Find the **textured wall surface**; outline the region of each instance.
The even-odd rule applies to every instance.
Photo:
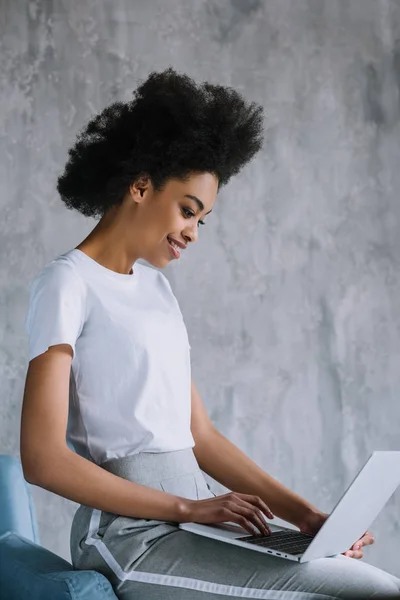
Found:
[[[266,470],[322,509],[329,511],[373,449],[400,449],[400,203],[400,4],[398,0],[307,1],[213,0],[83,1],[2,0],[0,42],[1,346],[0,452],[18,454],[20,414],[27,363],[27,342],[23,324],[27,307],[29,282],[46,261],[78,244],[97,223],[66,210],[55,193],[55,180],[65,162],[67,150],[78,131],[93,114],[116,99],[130,99],[131,90],[151,71],[173,66],[198,80],[231,85],[266,107],[265,149],[222,191],[197,245],[165,271],[180,302],[191,340],[193,376],[214,423]],[[366,560],[400,576],[400,493],[398,489],[372,527],[377,543],[366,551]],[[45,546],[69,558],[69,527],[76,504],[37,488],[33,489]]]

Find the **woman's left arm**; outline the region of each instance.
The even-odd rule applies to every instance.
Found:
[[[244,453],[217,430],[210,421],[199,394],[192,379],[191,392],[191,429],[195,442],[194,453],[201,469],[229,490],[259,496],[269,507],[275,515],[300,528],[311,517],[322,514],[316,508],[265,472]]]
[[[320,511],[300,496],[290,490],[263,470],[215,428],[208,416],[200,396],[192,379],[191,390],[191,429],[195,442],[194,453],[201,469],[214,479],[232,491],[259,496],[268,506],[275,515],[296,526],[302,531],[315,534],[329,515]],[[363,554],[361,548],[373,542],[373,536],[368,532],[345,554],[355,558],[361,558]]]

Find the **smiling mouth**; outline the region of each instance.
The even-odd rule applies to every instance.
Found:
[[[177,245],[172,242],[171,242],[169,238],[167,238],[167,239],[171,254],[172,254],[173,258],[177,259],[180,258],[180,254],[181,250],[180,249]]]

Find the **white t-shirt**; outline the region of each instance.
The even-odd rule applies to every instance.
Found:
[[[133,266],[133,274],[120,274],[105,267],[78,249],[73,249],[47,263],[31,282],[29,304],[25,325],[29,338],[29,361],[44,352],[52,345],[64,343],[70,344],[73,350],[69,397],[69,414],[67,440],[72,443],[77,453],[99,464],[107,460],[143,452],[161,452],[185,449],[195,445],[190,429],[191,399],[191,378],[190,347],[186,327],[176,298],[167,279],[160,271],[136,262]]]

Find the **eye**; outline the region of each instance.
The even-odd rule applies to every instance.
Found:
[[[192,217],[196,215],[190,210],[186,208],[184,208],[182,209],[187,218],[191,218]],[[198,223],[202,225],[205,225],[205,222],[201,220],[200,219]]]

